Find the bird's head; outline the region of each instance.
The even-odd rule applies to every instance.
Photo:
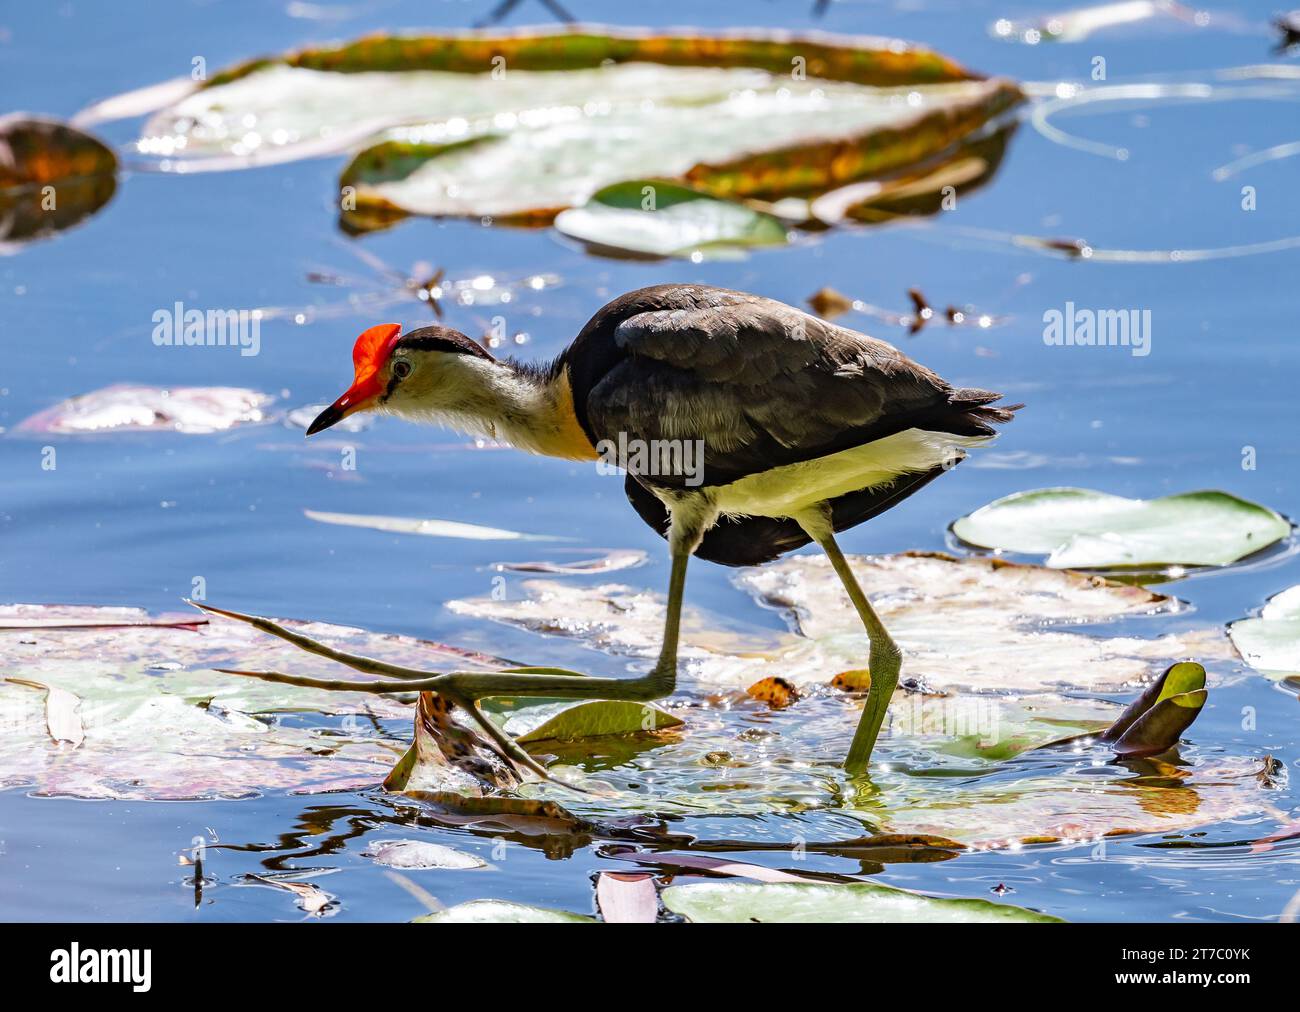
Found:
[[[368,329],[357,338],[353,350],[354,379],[352,385],[314,420],[305,433],[310,436],[331,426],[357,411],[375,410],[421,418],[460,411],[466,390],[473,388],[472,373],[496,361],[476,342],[456,330],[439,326],[424,327],[403,334],[398,324],[383,324]]]

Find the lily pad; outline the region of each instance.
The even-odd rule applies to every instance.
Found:
[[[0,703],[0,787],[26,787],[36,794],[104,799],[150,799],[239,798],[273,790],[309,792],[380,783],[408,743],[411,707],[388,697],[283,686],[216,672],[217,667],[262,667],[327,677],[364,678],[238,623],[208,622],[197,613],[162,617],[157,625],[139,609],[9,604],[0,609]],[[318,623],[288,623],[341,649],[380,657],[398,663],[442,669],[474,667],[488,659],[429,642]],[[79,718],[80,745],[53,741],[45,694],[19,682],[42,685],[60,697],[60,735],[70,734],[72,712]]]
[[[322,523],[367,528],[379,531],[427,536],[473,540],[552,541],[569,540],[561,537],[529,534],[451,520],[349,514],[312,510],[303,511],[307,518]]]
[[[124,385],[115,385],[71,398],[26,419],[18,427],[18,431],[67,435],[81,435],[110,432],[166,431],[194,434],[214,433],[242,425],[264,423],[270,419],[266,408],[275,397],[247,389],[228,387],[185,387],[165,388]]]
[[[1201,491],[1145,500],[1129,499],[1091,490],[1072,488],[1050,488],[1017,493],[997,500],[952,524],[953,533],[965,543],[996,550],[1048,555],[1046,565],[1055,568],[1103,569],[1171,565],[1228,565],[1289,537],[1291,525],[1275,511],[1221,491]]]
[[[960,923],[1061,922],[1058,918],[1014,906],[978,899],[938,898],[872,883],[854,883],[838,885],[803,883],[758,883],[710,882],[668,887],[660,894],[665,907],[695,923],[882,923],[891,922]]]
[[[1269,600],[1258,617],[1245,619],[1232,623],[1229,628],[1229,635],[1240,654],[1252,667],[1273,678],[1286,679],[1300,678],[1300,584],[1283,591]]]
[[[701,191],[664,181],[630,181],[603,188],[592,195],[585,205],[560,212],[554,226],[563,234],[580,241],[594,252],[628,253],[657,257],[688,257],[706,259],[734,257],[746,248],[785,245],[788,231],[778,218],[740,203],[714,198]]]
[[[1179,604],[1167,596],[1095,576],[985,558],[960,559],[940,553],[909,553],[900,555],[855,557],[852,565],[905,656],[903,677],[936,692],[1041,692],[1047,690],[1121,691],[1144,678],[1156,663],[1163,669],[1171,657],[1229,658],[1234,655],[1221,629],[1186,629],[1150,639],[1125,634],[1108,637],[1058,627],[1175,613]],[[800,688],[825,684],[838,672],[861,667],[867,656],[867,641],[859,620],[829,562],[821,555],[791,557],[773,565],[744,571],[736,581],[765,605],[787,613],[797,634],[773,643],[732,633],[722,635],[701,613],[686,610],[681,655],[693,686],[741,691],[765,677],[781,677]],[[449,607],[460,614],[503,621],[553,635],[570,635],[608,652],[652,658],[658,651],[663,621],[662,598],[657,594],[614,584],[579,586],[544,579],[522,582],[525,595],[502,601],[482,598],[450,602]]]
[[[382,226],[407,214],[473,216],[544,224],[565,207],[579,206],[604,187],[631,179],[670,178],[721,198],[801,196],[900,168],[935,155],[1024,98],[1011,82],[982,79],[935,53],[894,40],[773,33],[657,34],[594,25],[518,33],[466,32],[416,36],[380,36],[245,64],[216,75],[205,86],[154,116],[146,127],[138,148],[189,169],[237,167],[365,147],[342,172],[344,219],[352,229]]]
[[[523,745],[551,742],[568,742],[597,737],[649,733],[682,726],[683,720],[654,704],[622,701],[587,701],[559,700],[507,710],[502,705],[510,701],[497,698],[485,702],[485,707],[502,718],[503,729]],[[528,704],[538,704],[538,699],[523,701]]]
[[[447,909],[415,918],[412,923],[595,923],[593,918],[558,910],[533,906],[503,900],[481,899],[466,902]]]
[[[443,869],[448,870],[467,870],[487,867],[486,862],[475,856],[453,848],[421,840],[376,840],[368,844],[363,853],[379,864],[403,870]]]
[[[652,745],[653,755],[607,749],[572,757],[564,776],[601,794],[572,803],[574,811],[593,821],[609,818],[610,809],[682,814],[834,811],[862,819],[874,834],[945,838],[973,847],[1008,847],[1026,842],[1095,840],[1112,833],[1171,832],[1269,811],[1269,801],[1253,778],[1258,761],[1184,749],[1177,762],[1116,757],[1115,745],[1099,739],[1122,715],[1122,707],[1097,696],[1127,697],[1168,666],[1170,657],[1195,656],[1227,669],[1233,654],[1222,630],[1185,628],[1159,636],[1160,617],[1179,613],[1177,602],[1155,592],[1095,576],[981,557],[960,559],[938,553],[853,558],[849,561],[904,651],[903,676],[867,789],[843,781],[838,767],[856,724],[860,698],[825,687],[837,673],[860,667],[869,652],[865,634],[832,569],[821,556],[796,556],[740,575],[739,585],[786,615],[794,631],[775,643],[714,628],[699,611],[686,614],[679,684],[687,726]],[[610,584],[582,587],[542,579],[522,584],[527,596],[509,601],[474,600],[453,603],[454,610],[580,641],[611,653],[654,658],[663,621],[662,598],[651,592]],[[713,698],[744,699],[740,691],[763,677],[782,677],[800,689],[799,703],[754,720],[758,702],[711,706]],[[1119,621],[1127,627],[1109,632],[1104,624]]]
[[[17,113],[0,117],[0,148],[5,154],[0,160],[0,249],[69,228],[102,208],[115,193],[117,160],[111,149],[95,138],[58,121]]]

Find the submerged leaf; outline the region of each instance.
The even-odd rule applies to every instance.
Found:
[[[1048,553],[1047,565],[1054,568],[1108,568],[1154,566],[1163,564],[1228,565],[1280,541],[1291,533],[1291,525],[1275,511],[1221,491],[1202,491],[1139,501],[1085,489],[1050,488],[1011,494],[955,521],[951,530],[962,541],[984,548],[1027,553]]]
[[[836,885],[805,883],[769,883],[757,884],[722,882],[671,886],[661,893],[665,907],[695,923],[807,923],[812,922],[867,923],[900,922],[956,923],[1057,922],[1061,919],[1021,908],[980,899],[937,898],[873,883],[856,883]]]
[[[1258,617],[1240,620],[1229,625],[1229,634],[1234,645],[1248,664],[1270,677],[1286,679],[1300,677],[1300,584],[1281,592],[1269,600]]]

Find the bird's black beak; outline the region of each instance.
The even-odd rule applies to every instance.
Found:
[[[382,390],[378,374],[371,372],[362,376],[342,395],[332,404],[321,412],[306,430],[306,435],[310,436],[334,425],[352,413],[372,406]]]
[[[326,408],[311,422],[306,431],[306,436],[311,436],[332,426],[344,418],[344,410],[340,408],[339,403],[336,402]]]

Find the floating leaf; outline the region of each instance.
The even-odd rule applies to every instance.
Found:
[[[597,904],[605,923],[652,923],[656,921],[658,913],[657,893],[652,876],[645,874],[600,872],[596,888]]]
[[[0,252],[9,244],[15,244],[69,228],[103,207],[115,193],[117,160],[111,149],[96,139],[58,121],[16,113],[0,117],[0,148],[5,154],[0,160]]]
[[[1046,565],[1055,568],[1097,569],[1167,565],[1228,565],[1280,541],[1291,533],[1290,523],[1270,509],[1220,491],[1202,491],[1139,501],[1085,489],[1050,488],[1016,493],[989,504],[952,524],[953,534],[971,545],[1005,551],[1048,554]]]
[[[748,863],[730,861],[700,854],[637,854],[619,855],[626,860],[671,869],[693,869],[726,876],[751,878],[768,883],[799,883],[813,880],[807,877],[776,869]]]
[[[939,553],[909,553],[900,555],[856,557],[851,561],[863,585],[871,587],[876,610],[905,653],[903,680],[923,678],[914,688],[948,693],[962,691],[1032,692],[1061,687],[1098,692],[1117,691],[1145,677],[1154,662],[1166,667],[1169,657],[1230,658],[1232,652],[1220,629],[1188,629],[1149,640],[1130,636],[1108,638],[1057,627],[1171,613],[1178,607],[1170,597],[1095,576],[985,558],[959,559]],[[823,556],[795,556],[774,565],[743,571],[737,583],[767,605],[789,612],[801,635],[765,645],[755,634],[719,636],[699,613],[687,609],[683,619],[682,663],[701,687],[741,690],[765,676],[783,677],[800,689],[826,683],[834,673],[860,667],[867,658],[867,640],[860,621],[828,561]],[[532,579],[521,584],[525,595],[502,601],[485,598],[449,602],[455,613],[507,622],[552,635],[572,635],[609,652],[653,658],[658,651],[664,616],[661,596],[616,584],[580,585]]]
[[[830,684],[841,691],[862,692],[869,692],[871,681],[869,669],[865,668],[858,668],[839,672],[832,677]]]
[[[982,80],[932,52],[891,40],[753,32],[712,35],[669,35],[580,25],[521,33],[467,32],[405,37],[375,36],[333,48],[303,50],[278,59],[253,61],[222,73],[149,121],[138,148],[189,170],[254,165],[345,150],[376,134],[342,173],[349,229],[381,227],[407,214],[491,216],[498,220],[549,222],[559,210],[580,205],[601,188],[630,179],[670,178],[723,198],[803,195],[911,164],[938,153],[1024,97],[1011,82]]]
[[[809,923],[813,922],[864,923],[900,922],[957,923],[1057,922],[1061,919],[1021,908],[980,899],[937,898],[872,883],[832,885],[801,883],[757,884],[724,882],[690,884],[666,888],[661,895],[666,908],[696,923]]]
[[[786,228],[778,218],[740,203],[715,198],[699,190],[664,181],[637,180],[615,184],[595,192],[583,206],[562,211],[553,222],[559,232],[581,242],[594,252],[639,254],[654,257],[724,258],[739,255],[745,248],[784,245],[787,241]]]
[[[573,562],[554,562],[547,560],[496,563],[494,568],[505,571],[524,572],[535,572],[566,575],[584,575],[609,572],[638,567],[644,564],[647,558],[647,552],[640,550],[614,550],[601,557]]]
[[[367,528],[380,531],[438,537],[478,540],[559,541],[570,539],[551,536],[526,534],[514,531],[448,520],[349,514],[311,510],[304,510],[304,515],[313,520],[329,524]]]
[[[749,686],[746,690],[746,694],[753,698],[766,703],[773,709],[782,709],[799,700],[798,690],[787,680],[776,676],[769,676]]]
[[[903,672],[868,791],[829,781],[827,771],[841,759],[857,722],[856,697],[816,690],[836,672],[851,670],[868,656],[867,637],[830,564],[819,556],[797,556],[741,574],[738,582],[765,605],[782,610],[799,634],[765,645],[758,637],[721,635],[696,612],[685,613],[679,691],[690,700],[740,690],[762,677],[782,677],[806,692],[796,708],[754,723],[752,708],[694,706],[683,731],[647,744],[655,753],[642,761],[634,750],[592,749],[565,757],[588,770],[587,786],[608,782],[617,792],[573,803],[574,812],[593,821],[608,817],[610,808],[662,814],[797,812],[825,809],[862,819],[875,835],[898,839],[941,838],[981,849],[1052,840],[1094,840],[1111,833],[1172,832],[1267,812],[1269,802],[1254,778],[1259,762],[1184,748],[1176,766],[1151,759],[1116,758],[1114,748],[1097,737],[1120,717],[1121,707],[1094,696],[1127,696],[1178,655],[1214,659],[1226,668],[1232,654],[1223,630],[1180,627],[1177,634],[1139,636],[1131,627],[1180,611],[1169,597],[1096,576],[980,557],[960,559],[938,554],[851,558],[850,563],[904,652]],[[650,592],[611,584],[584,586],[541,580],[525,582],[526,598],[454,602],[454,611],[518,624],[545,634],[567,635],[608,652],[654,658],[662,631],[662,598]],[[1121,634],[1098,624],[1130,619]]]
[[[994,23],[990,32],[994,37],[1034,45],[1044,41],[1071,43],[1082,41],[1096,32],[1113,27],[1132,24],[1158,18],[1165,18],[1199,26],[1208,23],[1204,16],[1172,0],[1119,0],[1114,2],[1060,12],[1034,20],[1016,21],[1003,18]]]
[[[1234,645],[1248,664],[1270,677],[1287,679],[1300,677],[1300,584],[1287,589],[1270,599],[1258,617],[1240,620],[1229,625],[1229,634]]]
[[[482,899],[471,901],[415,918],[413,923],[594,923],[592,918],[558,910],[526,905],[504,900]]]
[[[376,840],[368,844],[363,853],[381,865],[408,870],[438,869],[459,870],[477,869],[487,867],[486,862],[475,856],[453,848],[421,840],[402,839],[398,840]]]
[[[551,702],[542,702],[536,699],[524,700],[525,705],[516,710],[509,706],[510,700],[497,697],[484,703],[503,718],[503,729],[521,744],[536,744],[555,741],[568,742],[589,738],[654,732],[681,726],[683,721],[668,711],[649,703],[604,700],[588,701],[558,700]]]
[[[809,209],[811,216],[824,223],[835,224],[848,220],[870,223],[888,222],[904,216],[932,215],[956,205],[951,202],[978,189],[990,181],[999,168],[1017,124],[1013,121],[990,133],[964,138],[960,144],[923,163],[879,178],[854,183],[821,195],[812,202]],[[840,312],[853,307],[849,302]]]
[[[272,396],[245,389],[226,387],[183,387],[167,388],[116,385],[69,399],[24,420],[17,431],[71,435],[109,432],[166,430],[184,433],[213,433],[246,424],[258,424],[269,420],[265,408],[274,400]]]
[[[412,707],[387,697],[277,685],[216,672],[218,667],[257,667],[346,680],[364,677],[241,624],[230,622],[205,623],[199,615],[164,616],[154,625],[145,612],[134,609],[69,606],[12,605],[0,607],[0,643],[6,676],[78,697],[83,740],[73,751],[50,740],[45,701],[29,687],[0,680],[0,787],[24,786],[41,795],[118,799],[240,798],[275,789],[306,792],[378,784],[407,744]],[[373,634],[323,623],[287,623],[333,646],[401,664],[445,670],[478,667],[490,659],[411,638]],[[482,789],[474,778],[444,783],[443,789]]]

